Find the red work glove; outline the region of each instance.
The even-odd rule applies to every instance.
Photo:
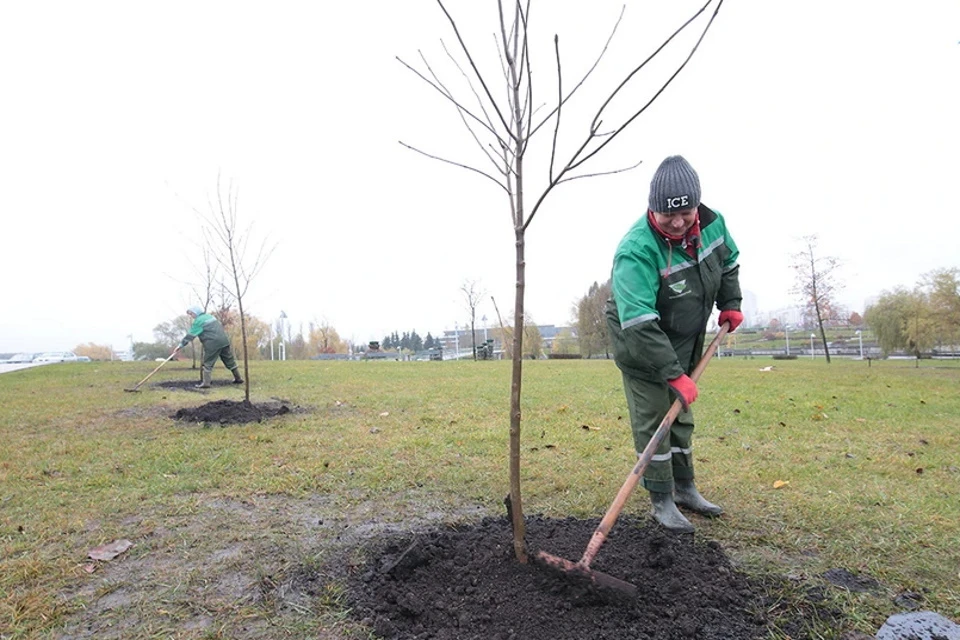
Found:
[[[720,312],[719,319],[719,324],[722,326],[725,322],[729,322],[730,327],[729,330],[730,333],[734,332],[739,325],[743,322],[744,316],[739,310],[726,310]]]
[[[669,386],[675,391],[685,411],[689,411],[690,406],[696,399],[698,395],[698,390],[695,382],[685,374],[668,381]]]

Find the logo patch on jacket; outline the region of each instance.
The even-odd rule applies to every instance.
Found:
[[[690,292],[687,286],[686,279],[680,280],[669,285],[668,284],[669,289],[676,295],[671,296],[671,298],[677,298],[687,294]]]

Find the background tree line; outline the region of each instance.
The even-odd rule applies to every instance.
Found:
[[[247,315],[245,319],[247,347],[249,358],[255,360],[279,359],[280,344],[283,343],[286,359],[305,360],[321,354],[349,353],[352,345],[340,337],[336,329],[326,322],[310,322],[305,331],[302,325],[295,333],[289,325],[279,324],[275,327],[255,316]],[[190,329],[191,319],[185,314],[168,321],[162,322],[153,329],[154,342],[134,342],[133,353],[135,359],[147,359],[166,358]],[[240,348],[242,337],[238,310],[230,305],[207,310],[220,321],[236,350]],[[195,340],[182,352],[186,357],[200,358],[200,344]]]
[[[415,330],[400,334],[395,331],[385,336],[380,344],[381,349],[386,350],[401,350],[417,352],[419,351],[442,348],[442,340],[433,337],[428,331],[426,338],[422,338]]]
[[[960,268],[936,269],[924,275],[912,289],[898,287],[891,291],[885,291],[874,304],[867,308],[864,317],[866,323],[874,332],[884,354],[902,350],[918,357],[933,350],[957,353],[960,349]]]

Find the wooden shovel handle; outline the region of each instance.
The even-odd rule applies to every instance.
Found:
[[[578,565],[583,569],[587,569],[615,523],[624,505],[636,486],[660,444],[669,432],[673,422],[682,410],[681,401],[675,400],[642,453],[593,535]],[[716,336],[711,342],[690,377],[696,382],[701,376],[707,365],[716,352],[722,339],[729,331],[729,324],[724,322]]]

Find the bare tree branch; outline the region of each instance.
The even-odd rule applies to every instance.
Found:
[[[687,64],[697,50],[714,21],[724,0],[719,0],[715,10],[697,41],[685,59],[651,99],[611,133],[602,135],[605,139],[595,148],[581,157],[592,141],[600,136],[597,132],[601,123],[600,116],[617,94],[653,59],[680,33],[705,11],[714,0],[708,0],[701,8],[672,34],[645,60],[630,72],[599,108],[593,119],[589,133],[577,151],[573,154],[565,167],[555,176],[551,175],[547,186],[533,207],[524,225],[525,230],[532,221],[546,197],[562,180],[566,174],[576,169],[595,156],[642,114],[646,111]]]
[[[568,166],[568,170],[574,170],[599,152],[634,121],[638,117],[649,108],[685,67],[698,49],[714,21],[724,1],[719,0],[714,12],[697,41],[681,64],[648,102],[617,128],[595,149],[580,160],[571,162]],[[668,38],[642,63],[631,72],[602,105],[595,116],[591,128],[591,132],[596,132],[600,125],[600,118],[605,109],[616,96],[630,81],[641,70],[665,48],[669,43],[706,10],[713,0],[708,0],[703,6]],[[587,147],[585,143],[581,149]],[[579,151],[574,157],[579,156]]]
[[[461,163],[437,156],[428,153],[401,141],[400,142],[401,145],[411,150],[433,159],[465,169],[483,176],[494,182],[499,187],[508,193],[510,192],[507,186],[502,184],[494,177],[479,169]]]
[[[465,43],[457,26],[456,22],[446,8],[441,0],[437,0],[438,4],[445,15],[453,30],[461,47],[470,65],[481,84],[488,99],[493,106],[502,125],[506,131],[510,132],[510,127],[501,111],[497,102],[493,97],[469,50]]]
[[[616,22],[599,54],[591,66],[569,93],[565,96],[558,100],[557,106],[546,115],[543,120],[530,131],[531,136],[536,133],[539,129],[549,121],[554,114],[558,113],[563,104],[570,100],[592,74],[595,69],[596,69],[606,53],[621,23],[625,13],[626,6],[624,5]],[[555,35],[554,39],[558,69],[558,76],[560,72],[559,43],[559,37]]]

